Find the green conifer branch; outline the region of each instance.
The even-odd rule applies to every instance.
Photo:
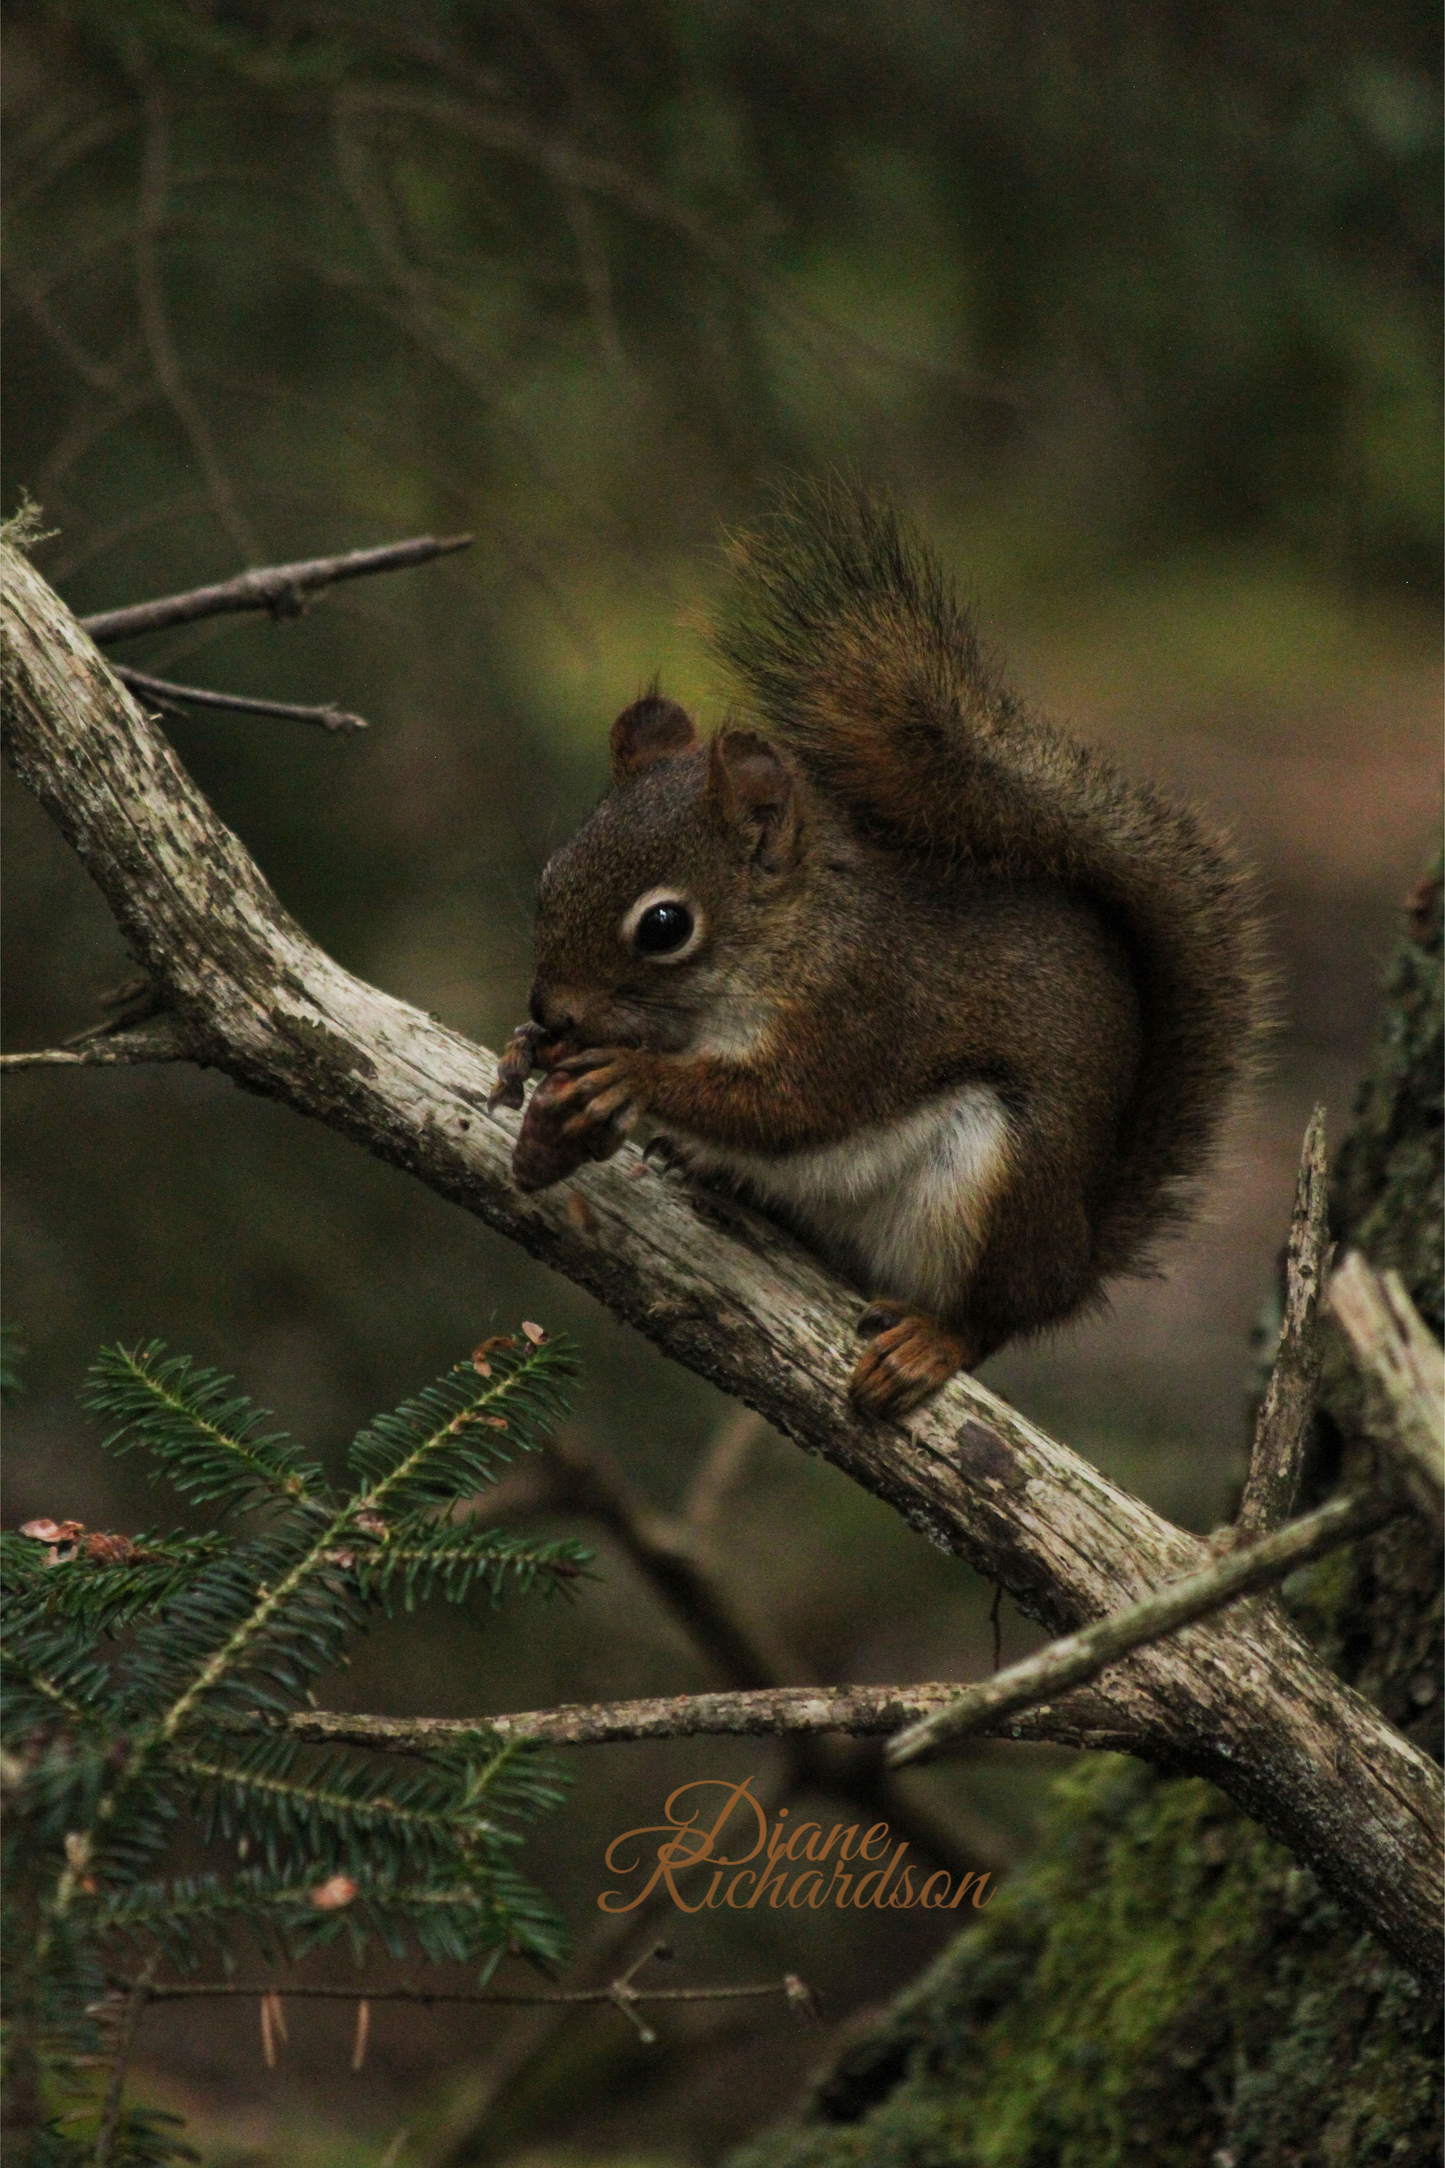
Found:
[[[419,1491],[430,1462],[438,1462],[469,1433],[494,1420],[505,1429],[506,1419],[488,1414],[499,1405],[516,1406],[523,1419],[528,1414],[526,1387],[534,1388],[547,1372],[571,1361],[569,1351],[530,1345],[525,1356],[492,1381],[461,1365],[444,1381],[360,1435],[353,1450],[353,1464],[363,1464],[368,1446],[384,1450],[399,1442],[403,1450],[393,1464],[331,1514],[308,1550],[211,1656],[159,1720],[155,1736],[169,1742],[199,1701],[215,1688],[314,1573],[330,1564],[348,1530],[363,1517],[379,1518],[392,1500]],[[462,1467],[450,1472],[461,1481],[491,1480],[493,1461],[503,1456],[494,1444],[474,1441]],[[417,1416],[422,1412],[442,1415],[422,1436],[415,1436]],[[470,1383],[460,1406],[449,1406],[448,1391],[454,1399],[465,1378]],[[518,1427],[517,1442],[525,1443],[525,1430]]]
[[[46,2069],[75,2071],[103,2047],[93,2010],[106,1979],[101,1952],[119,1936],[189,1971],[207,1944],[224,1950],[243,1929],[277,1960],[338,1940],[489,1968],[509,1946],[551,1965],[565,1952],[565,1924],[514,1863],[521,1835],[504,1822],[557,1802],[558,1780],[532,1753],[515,1745],[439,1753],[410,1778],[332,1753],[329,1760],[273,1729],[236,1740],[246,1721],[290,1713],[309,1674],[333,1660],[364,1607],[402,1591],[408,1606],[437,1592],[457,1601],[478,1585],[552,1588],[580,1574],[588,1554],[572,1543],[527,1543],[446,1517],[557,1412],[571,1354],[528,1328],[525,1342],[498,1343],[371,1426],[354,1444],[355,1493],[340,1500],[226,1380],[148,1347],[107,1351],[92,1376],[91,1406],[119,1421],[106,1445],[140,1450],[185,1493],[231,1509],[265,1503],[280,1513],[241,1540],[221,1533],[121,1537],[63,1524],[0,1543],[0,1590],[11,1685],[7,1718],[6,1959],[31,2052]],[[265,1865],[186,1881],[154,1878],[187,1790],[209,1806],[212,1832],[264,1851]],[[159,2128],[123,2111],[114,2081],[103,2121],[111,2166],[180,2157]],[[123,1628],[140,1629],[101,1657]]]
[[[105,1563],[79,1552],[51,1563],[43,1562],[44,1546],[34,1539],[10,1535],[0,1540],[40,1555],[26,1574],[6,1582],[31,1597],[35,1616],[61,1620],[93,1635],[111,1635],[159,1614],[222,1554],[223,1541],[219,1536],[145,1533],[124,1540],[131,1554],[118,1563]],[[24,1606],[16,1606],[16,1616],[24,1616]]]
[[[438,1593],[451,1603],[464,1601],[476,1582],[485,1585],[495,1605],[510,1578],[524,1595],[539,1586],[549,1596],[582,1576],[592,1554],[572,1538],[532,1543],[491,1527],[466,1527],[434,1522],[422,1526],[414,1538],[409,1527],[394,1531],[387,1541],[355,1555],[355,1569],[361,1591],[366,1600],[382,1600],[389,1611],[399,1580],[404,1607],[409,1611]]]
[[[274,1829],[274,1808],[284,1807],[288,1817],[302,1823],[326,1823],[334,1836],[373,1842],[379,1831],[415,1842],[426,1840],[440,1850],[469,1849],[496,1831],[496,1825],[456,1786],[422,1781],[404,1788],[379,1789],[388,1780],[358,1765],[328,1763],[319,1771],[297,1779],[279,1770],[253,1769],[192,1753],[172,1751],[169,1765],[179,1773],[220,1788],[249,1819]]]
[[[195,1369],[189,1357],[164,1358],[164,1342],[153,1341],[134,1351],[121,1346],[102,1351],[91,1371],[82,1402],[95,1413],[122,1419],[104,1440],[102,1449],[124,1454],[142,1443],[179,1490],[201,1501],[220,1502],[228,1509],[266,1497],[287,1505],[325,1505],[328,1501],[319,1468],[301,1461],[284,1433],[259,1431],[267,1416],[245,1396],[227,1396],[232,1380],[209,1369]]]
[[[46,1699],[61,1709],[79,1726],[94,1725],[97,1713],[62,1690],[54,1680],[38,1670],[25,1670],[24,1681]],[[12,1675],[8,1691],[13,1692],[15,1683]]]

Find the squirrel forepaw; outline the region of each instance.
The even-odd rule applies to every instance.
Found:
[[[551,1075],[562,1080],[553,1085],[552,1111],[562,1136],[576,1138],[606,1125],[621,1138],[631,1132],[646,1107],[646,1086],[642,1062],[635,1050],[623,1048],[591,1048],[558,1062]]]
[[[573,1174],[585,1163],[611,1157],[634,1127],[642,1112],[641,1084],[628,1065],[640,1058],[624,1049],[599,1049],[550,1061],[548,1072],[532,1093],[513,1155],[512,1170],[515,1186],[524,1193],[543,1189]]]
[[[858,1333],[869,1337],[869,1345],[854,1368],[849,1385],[850,1398],[863,1412],[876,1416],[900,1416],[918,1405],[977,1357],[965,1339],[946,1330],[930,1318],[890,1301],[871,1303],[858,1318]]]

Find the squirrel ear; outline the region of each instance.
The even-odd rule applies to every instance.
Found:
[[[613,786],[658,761],[673,758],[691,748],[697,741],[697,732],[689,715],[681,706],[660,694],[654,687],[618,715],[610,731],[611,769]]]
[[[747,730],[724,729],[710,741],[708,756],[708,793],[727,821],[744,826],[753,835],[753,861],[767,872],[782,872],[796,858],[801,824],[800,794],[792,769],[766,740]]]

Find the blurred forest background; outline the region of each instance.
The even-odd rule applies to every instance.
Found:
[[[1305,1114],[1322,1097],[1338,1140],[1375,1025],[1377,972],[1437,824],[1439,562],[1439,10],[1338,0],[1101,7],[1086,0],[632,0],[11,2],[6,12],[5,510],[28,490],[55,531],[37,561],[78,612],[140,600],[243,568],[427,532],[476,531],[472,550],[426,569],[333,590],[299,623],[222,619],[125,647],[124,659],[164,677],[363,711],[373,727],[356,740],[237,715],[175,721],[177,747],[299,919],[348,966],[496,1047],[524,1009],[534,877],[602,787],[606,723],[651,675],[716,719],[705,651],[684,620],[718,578],[717,538],[775,476],[845,464],[900,495],[952,564],[1017,685],[1158,781],[1194,792],[1230,822],[1265,874],[1284,1014],[1270,1078],[1235,1123],[1206,1221],[1178,1246],[1168,1280],[1122,1289],[1109,1316],[988,1365],[990,1383],[1174,1517],[1211,1526],[1239,1476],[1253,1327],[1269,1301]],[[98,1455],[75,1394],[100,1342],[154,1336],[223,1367],[322,1449],[520,1315],[575,1333],[586,1354],[573,1446],[610,1456],[654,1509],[676,1513],[732,1410],[573,1292],[403,1176],[210,1074],[164,1069],[24,1074],[8,1091],[5,1238],[7,1316],[29,1349],[10,1423],[7,1512],[142,1527],[162,1504]],[[377,2011],[366,2069],[349,2071],[349,2019],[295,2008],[280,2069],[264,2069],[253,2011],[147,2019],[142,2091],[186,2109],[211,2161],[375,2161],[409,2127],[399,2159],[708,2162],[784,2107],[825,2042],[758,2004],[670,2014],[647,2050],[612,2011],[569,2021]],[[732,1429],[711,1538],[730,1597],[807,1677],[872,1680],[975,1675],[990,1665],[989,1592],[876,1503],[775,1437]],[[572,1519],[598,1545],[598,1579],[550,1610],[390,1633],[334,1697],[360,1707],[447,1714],[706,1687],[723,1675],[606,1530]],[[7,1045],[47,1046],[90,1024],[129,960],[76,861],[7,776]],[[669,1918],[677,1981],[753,1980],[794,1968],[821,1990],[830,2028],[908,1979],[946,1933],[927,1916]],[[722,1743],[575,1754],[573,1801],[529,1843],[529,1864],[591,1945],[605,1844],[691,1776],[784,1776],[775,1750]],[[914,1820],[974,1867],[1022,1857],[1054,1758],[993,1748],[907,1780]],[[792,1809],[847,1822],[847,1801],[815,1790]],[[1004,1604],[1005,1660],[1030,1632]]]

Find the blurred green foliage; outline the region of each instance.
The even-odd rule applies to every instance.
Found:
[[[700,499],[744,493],[759,464],[858,456],[862,434],[929,457],[941,487],[994,487],[1052,435],[1069,446],[1078,522],[1107,553],[1222,532],[1270,532],[1334,561],[1434,578],[1438,552],[1438,19],[1423,7],[1099,7],[1072,0],[1034,7],[655,1],[621,10],[591,5],[168,4],[36,6],[10,9],[10,467],[63,519],[91,574],[144,564],[179,519],[208,560],[255,554],[352,486],[367,517],[404,525],[443,502],[487,502],[497,560],[545,576],[559,524],[647,552],[659,525],[692,532]]]

